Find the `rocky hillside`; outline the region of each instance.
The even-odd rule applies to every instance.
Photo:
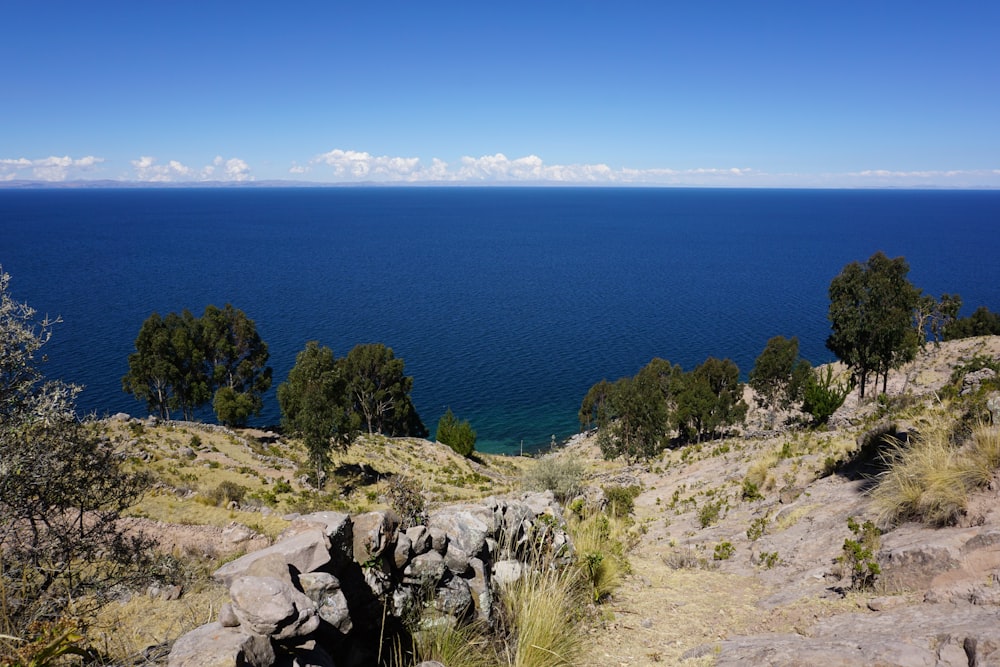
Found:
[[[847,521],[879,523],[880,514],[870,494],[879,461],[868,452],[864,461],[857,448],[887,431],[906,439],[930,428],[953,424],[963,409],[943,391],[956,367],[979,354],[1000,360],[1000,337],[984,337],[930,346],[915,361],[889,377],[887,398],[860,402],[855,390],[825,430],[754,431],[752,425],[767,422],[763,415],[751,413],[749,434],[668,452],[660,461],[623,471],[643,488],[635,503],[639,537],[630,557],[633,573],[604,610],[603,623],[592,631],[593,646],[588,665],[716,664],[721,665],[1000,665],[1000,484],[995,477],[969,496],[954,525],[936,528],[913,522],[885,526],[872,555],[880,571],[871,587],[855,586],[849,561],[843,562],[845,539],[859,541]],[[591,436],[572,443],[572,455],[600,468],[598,449]],[[875,571],[862,562],[865,575]]]
[[[628,575],[612,596],[591,610],[586,665],[718,664],[963,665],[1000,664],[1000,545],[999,481],[982,479],[944,527],[887,521],[870,494],[891,436],[910,442],[933,430],[951,430],[958,450],[967,432],[954,426],[971,404],[977,375],[948,390],[953,370],[978,355],[1000,360],[1000,337],[985,337],[929,346],[917,360],[889,377],[887,398],[860,400],[852,393],[826,429],[812,430],[797,426],[770,427],[770,416],[753,407],[743,435],[672,450],[638,467],[603,461],[592,434],[578,436],[556,454],[584,465],[584,482],[594,490],[607,485],[638,486]],[[185,632],[216,619],[229,594],[206,575],[227,559],[266,547],[300,515],[329,510],[359,514],[390,506],[394,480],[409,479],[429,508],[521,492],[523,473],[535,464],[528,459],[481,456],[468,461],[435,442],[375,438],[360,443],[334,462],[332,491],[318,493],[302,480],[303,452],[274,434],[132,420],[123,416],[108,423],[108,438],[126,444],[134,463],[154,473],[158,487],[132,512],[134,525],[159,537],[166,553],[187,569],[145,595],[125,595],[101,615],[106,641],[130,644],[120,654],[168,644]],[[871,557],[844,561],[846,539],[872,549]],[[863,540],[867,520],[884,528],[873,544]]]

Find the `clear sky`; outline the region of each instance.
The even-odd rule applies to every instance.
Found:
[[[0,1],[0,179],[171,181],[285,179],[324,182],[572,182],[606,184],[827,187],[1000,187],[1000,4],[997,0],[673,1],[508,0],[504,2],[296,1],[128,0]]]

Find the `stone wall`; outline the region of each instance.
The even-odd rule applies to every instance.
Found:
[[[573,550],[559,507],[549,492],[508,499],[489,498],[481,503],[448,506],[432,513],[424,525],[403,527],[390,509],[352,516],[336,512],[319,512],[297,518],[272,546],[250,553],[219,568],[213,576],[230,591],[231,602],[223,606],[216,621],[184,635],[175,642],[168,661],[169,667],[211,667],[284,665],[354,667],[376,664],[380,646],[406,646],[416,621],[431,614],[440,622],[463,623],[476,619],[493,623],[497,586],[516,580],[524,569],[536,566],[538,556],[569,562]]]

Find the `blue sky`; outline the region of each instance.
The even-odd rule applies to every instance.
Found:
[[[132,1],[5,2],[0,13],[0,46],[7,62],[0,72],[0,179],[115,179],[136,181],[263,180],[513,183],[539,182],[605,184],[812,187],[1000,187],[1000,2],[988,1],[697,2],[511,1],[501,3],[457,2],[136,2]]]

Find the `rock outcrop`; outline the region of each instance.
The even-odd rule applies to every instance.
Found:
[[[335,512],[320,512],[297,518],[276,543],[219,567],[213,577],[228,588],[232,602],[221,608],[218,621],[196,629],[177,640],[169,657],[169,667],[291,664],[348,667],[374,664],[380,643],[406,642],[412,621],[426,604],[447,623],[463,623],[475,618],[491,623],[494,617],[494,572],[505,582],[515,579],[543,553],[547,559],[570,559],[572,548],[559,507],[550,492],[511,499],[490,498],[480,504],[448,506],[430,514],[426,524],[401,528],[399,518],[390,509],[353,516]]]

